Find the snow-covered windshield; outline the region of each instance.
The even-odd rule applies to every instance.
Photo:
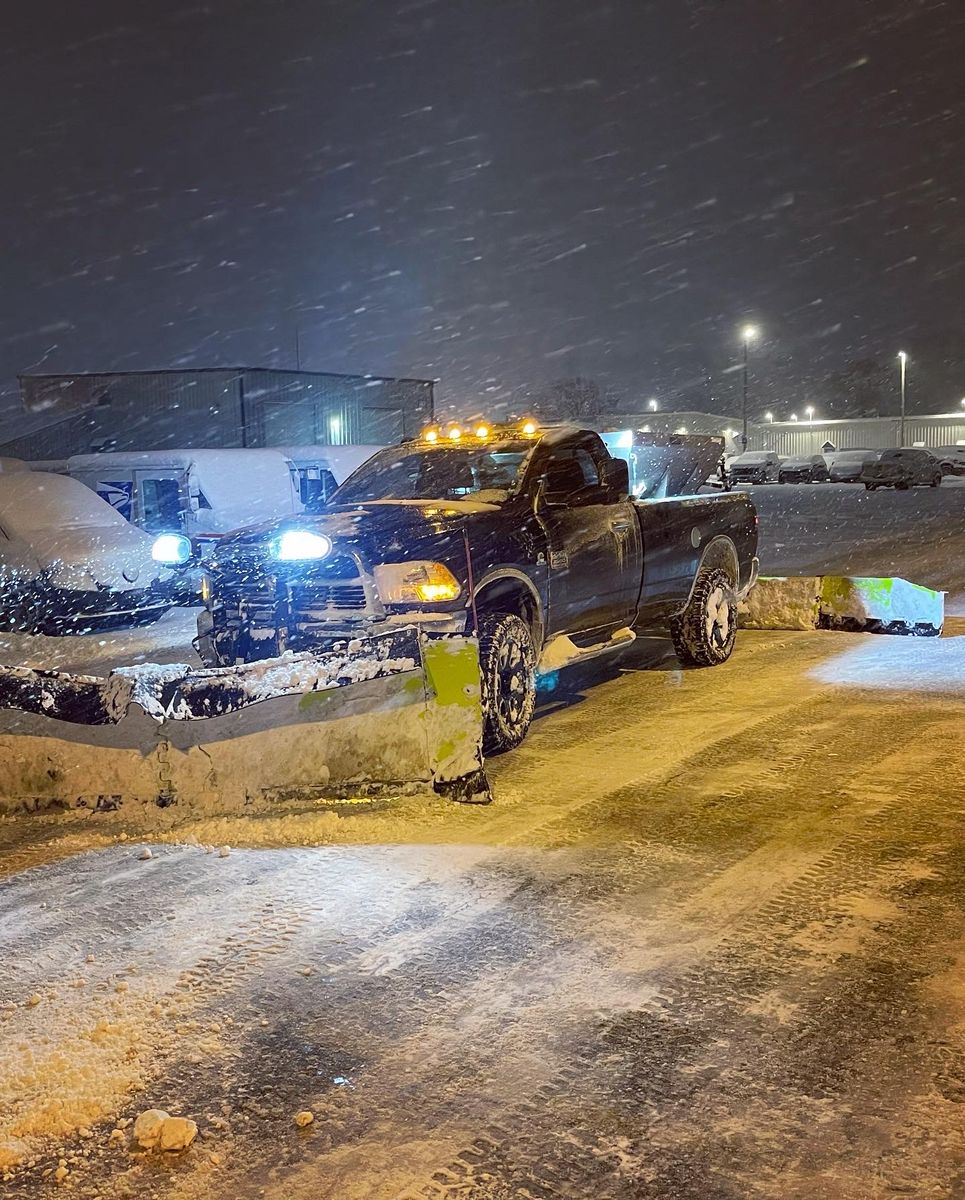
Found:
[[[115,525],[125,526],[128,522],[109,504],[79,482],[69,477],[46,473],[19,472],[0,475],[0,526],[9,537],[62,529],[99,528]]]
[[[444,446],[436,448],[391,448],[376,454],[351,475],[332,497],[333,504],[362,503],[380,500],[454,500],[469,498],[495,503],[505,500],[519,481],[524,464],[533,447],[529,441],[508,441],[479,446]]]
[[[763,464],[771,460],[770,454],[766,452],[748,452],[738,456],[732,461],[732,465],[754,465]]]

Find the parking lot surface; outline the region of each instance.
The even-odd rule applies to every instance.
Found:
[[[489,763],[497,802],[482,808],[409,797],[381,806],[251,821],[199,815],[145,840],[111,816],[0,822],[0,1162],[10,1200],[41,1196],[351,1200],[520,1200],[674,1198],[960,1196],[965,1193],[965,807],[957,777],[965,697],[965,640],[743,632],[732,661],[711,671],[680,671],[667,643],[648,638],[620,657],[562,674],[522,748]],[[963,524],[913,492],[916,509],[864,509],[865,532],[848,540],[829,515],[825,542],[842,561],[913,566],[921,527],[927,581],[957,588]],[[775,487],[760,498],[766,567],[791,570],[821,545],[812,520],[795,526],[792,501]],[[128,1121],[151,1106],[193,1118],[200,1134],[183,1155],[136,1154]]]

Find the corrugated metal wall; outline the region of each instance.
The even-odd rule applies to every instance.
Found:
[[[782,455],[821,453],[823,444],[829,441],[836,449],[896,447],[899,443],[899,419],[889,417],[820,422],[784,422],[752,426],[749,432],[749,449],[775,450]],[[960,417],[956,414],[927,417],[905,417],[905,445],[922,444],[927,447],[953,445],[960,440],[965,441],[965,413]]]
[[[40,431],[18,439],[18,456],[38,459],[106,449],[218,448],[243,446],[393,443],[413,434],[432,419],[434,386],[430,381],[379,379],[309,372],[227,368],[219,369],[57,376],[25,376],[20,379],[24,406],[34,413],[50,412],[52,423],[61,414],[83,417],[67,425],[54,449]]]
[[[85,412],[84,444],[72,452],[84,452],[102,449],[144,449],[230,447],[242,445],[238,372],[228,369],[221,371],[177,371],[150,373],[109,373],[67,377],[22,378],[21,383],[25,407],[37,411],[50,407],[53,399],[58,398],[55,411],[71,407]]]
[[[295,371],[248,371],[245,376],[245,400],[250,414],[249,425],[259,445],[390,444],[414,434],[431,420],[433,408],[433,384],[424,381],[314,375]]]

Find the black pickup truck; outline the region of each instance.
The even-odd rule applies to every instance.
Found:
[[[431,429],[417,439],[377,453],[344,482],[323,510],[236,532],[222,539],[205,575],[197,647],[207,665],[225,665],[275,656],[287,650],[322,649],[397,624],[419,623],[427,632],[479,634],[487,746],[508,749],[522,741],[533,715],[537,669],[545,671],[624,645],[637,629],[668,629],[681,663],[702,666],[725,662],[735,644],[737,600],[756,578],[757,515],[747,494],[696,495],[638,502],[628,497],[628,464],[610,454],[598,434],[576,428],[537,429],[530,421],[519,428]]]

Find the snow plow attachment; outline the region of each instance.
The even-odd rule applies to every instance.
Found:
[[[944,626],[944,593],[894,577],[850,577],[825,575],[814,577],[761,577],[740,606],[739,619],[741,627],[764,629],[823,629],[919,636],[939,636]]]
[[[113,671],[104,679],[22,668],[0,668],[0,813],[62,809],[112,810],[180,806],[211,812],[256,812],[420,786],[471,801],[490,799],[482,768],[482,719],[477,642],[465,637],[426,638],[409,626],[349,644],[344,652],[292,654],[252,664],[212,669],[147,664]]]

